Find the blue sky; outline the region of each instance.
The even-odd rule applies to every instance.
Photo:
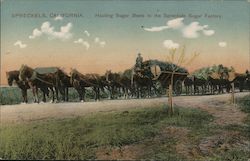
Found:
[[[1,72],[18,68],[22,64],[31,64],[31,66],[48,66],[52,65],[63,66],[67,69],[71,67],[79,68],[86,72],[97,72],[102,73],[104,69],[115,68],[114,70],[122,70],[133,65],[137,52],[141,52],[146,59],[152,58],[163,59],[171,46],[177,44],[179,48],[185,44],[188,54],[196,51],[200,52],[201,56],[193,65],[191,69],[209,65],[220,63],[233,66],[241,71],[249,67],[249,5],[250,3],[246,1],[221,1],[217,2],[213,1],[109,1],[51,0],[3,0],[1,3],[1,49],[2,65]],[[179,22],[183,26],[178,29],[171,28],[160,31],[146,31],[145,28],[152,29],[153,27],[168,26],[165,24],[176,18],[162,17],[154,17],[154,14],[164,15],[162,14],[183,14],[187,16]],[[45,13],[48,18],[13,18],[11,15],[17,13]],[[50,13],[74,13],[83,14],[83,18],[65,17],[57,21],[50,17]],[[199,22],[197,26],[205,29],[197,29],[198,37],[185,36],[185,29],[195,22]],[[124,14],[135,14],[153,15],[149,18],[121,18],[115,17],[115,13]],[[94,16],[98,13],[103,14],[114,14],[114,18],[101,18]],[[46,22],[50,23],[47,29],[54,29],[50,34],[47,30],[42,32],[41,26]],[[39,36],[30,39],[30,37],[36,28]],[[204,14],[215,15],[213,18],[206,18]],[[199,18],[189,17],[189,14],[202,16]],[[61,27],[65,27],[66,33],[60,31]],[[206,31],[210,32],[210,36],[202,33]],[[94,70],[85,70],[86,66]],[[91,35],[87,37],[86,31]]]

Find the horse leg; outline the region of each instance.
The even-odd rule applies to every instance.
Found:
[[[36,103],[36,96],[35,87],[33,85],[32,90],[34,103]]]
[[[27,90],[26,89],[22,89],[22,91],[23,103],[27,103]]]
[[[83,102],[83,96],[82,98],[83,92],[84,91],[80,88],[77,89],[77,90],[79,97],[79,101],[82,102]]]
[[[125,99],[128,99],[129,98],[128,93],[128,88],[125,87]]]
[[[151,85],[149,85],[148,88],[148,98],[151,98]]]
[[[95,94],[95,98],[94,98],[96,102],[97,100],[97,88],[95,87],[93,89]]]
[[[137,97],[138,99],[140,94],[139,92],[140,92],[138,87],[136,87],[136,91]]]
[[[35,94],[34,87],[31,87],[32,92],[33,96],[33,100],[35,104]]]
[[[77,90],[79,97],[80,102],[83,102],[82,93],[83,93],[82,90],[78,89],[80,90]]]
[[[51,89],[52,95],[52,101],[50,102],[54,102],[55,100],[54,88],[53,87],[49,88]]]
[[[43,93],[43,97],[42,101],[45,102],[46,102],[46,95],[44,90]]]
[[[35,87],[35,98],[37,103],[39,103],[38,93],[38,89],[39,88]]]
[[[58,87],[55,87],[56,96],[55,103],[59,100],[58,92],[58,90],[59,92]]]
[[[67,100],[64,98],[66,98],[65,93],[65,87],[63,86],[64,87],[59,87],[59,91],[62,97],[62,101],[63,101]]]
[[[66,96],[66,100],[68,103],[69,100],[68,95],[69,89],[70,88],[66,87],[66,92],[65,90]]]
[[[26,88],[24,91],[24,102],[27,103],[28,103],[27,90]]]
[[[99,88],[97,86],[96,91],[96,101],[99,101]]]

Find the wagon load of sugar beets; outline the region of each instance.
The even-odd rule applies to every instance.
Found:
[[[173,71],[181,73],[188,73],[187,69],[186,69],[175,64],[170,62],[165,62],[157,60],[146,60],[148,61],[144,61],[142,67],[143,65],[143,68],[147,67],[151,67],[157,65],[155,66],[159,66],[160,70],[163,71],[173,72]]]
[[[194,71],[191,75],[196,77],[200,79],[203,79],[207,80],[209,76],[214,77],[212,76],[221,75],[219,74],[224,72],[227,73],[235,70],[233,68],[232,66],[231,68],[225,67],[221,64],[219,65],[215,65],[208,67],[204,67]]]

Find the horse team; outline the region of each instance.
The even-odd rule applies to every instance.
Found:
[[[69,75],[59,68],[51,68],[46,72],[41,72],[37,69],[34,69],[26,65],[22,65],[20,70],[6,72],[9,86],[10,85],[11,87],[14,81],[21,90],[24,103],[28,103],[27,90],[31,88],[34,98],[34,102],[39,103],[38,91],[41,91],[43,95],[42,101],[46,103],[46,98],[52,93],[52,101],[56,102],[60,100],[65,101],[69,101],[69,88],[74,88],[77,92],[81,102],[85,102],[86,88],[91,88],[95,94],[95,101],[100,100],[100,92],[109,92],[109,99],[116,99],[117,95],[122,96],[125,98],[133,98],[150,97],[153,95],[160,95],[159,88],[159,81],[152,79],[152,75],[144,75],[143,72],[135,72],[133,68],[128,69],[121,73],[112,73],[109,69],[104,75],[94,74],[83,74],[75,69],[71,69]],[[206,80],[195,77],[196,76],[187,77],[182,81],[185,87],[186,95],[195,94],[205,94],[209,93],[213,94],[218,93],[222,93],[225,91],[230,92],[232,83],[242,91],[243,89],[250,90],[250,75],[247,71],[245,74],[237,74],[233,80],[227,79],[221,76],[217,78],[211,76]],[[165,91],[164,82],[161,82],[160,89]],[[40,68],[46,71],[48,68]],[[59,93],[61,96],[59,99]]]

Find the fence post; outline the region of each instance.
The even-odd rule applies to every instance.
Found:
[[[235,105],[235,92],[234,83],[231,83],[232,87],[231,96],[231,103]]]
[[[168,100],[168,104],[169,106],[168,111],[169,115],[171,115],[172,116],[174,112],[173,107],[173,100],[172,96],[173,92],[173,81],[174,71],[171,76],[171,80],[169,86],[169,91],[168,96],[169,96]]]

